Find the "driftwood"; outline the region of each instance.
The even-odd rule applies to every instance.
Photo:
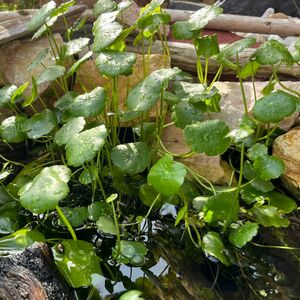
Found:
[[[171,65],[179,68],[185,71],[196,72],[196,65],[197,59],[194,47],[192,44],[184,43],[172,42],[168,42],[171,58]],[[300,67],[297,65],[295,65],[291,67],[281,66],[279,67],[277,73],[281,75],[285,75],[288,77],[293,77],[300,78]],[[255,49],[249,48],[243,51],[239,56],[239,60],[241,64],[245,64],[249,59],[250,56],[254,53]],[[257,71],[256,76],[260,78],[267,78],[272,72],[271,66],[261,66],[259,70]],[[211,58],[209,62],[209,72],[216,73],[220,65],[215,59]],[[162,47],[160,42],[156,42],[153,44],[152,53],[162,53]],[[235,71],[224,67],[222,74],[229,75],[234,75]],[[127,48],[128,51],[133,52],[138,52],[137,48],[130,45]]]
[[[68,299],[72,299],[68,288],[58,279],[53,261],[52,254],[48,246],[42,243],[35,243],[20,254],[12,255],[5,257],[0,257],[0,299],[5,300],[24,300],[47,300]]]
[[[32,36],[33,33],[27,30],[27,24],[30,20],[35,11],[36,10],[25,10],[18,13],[14,12],[4,12],[0,13],[0,45],[16,39],[21,39]],[[77,5],[70,8],[64,15],[69,25],[72,25],[82,14],[85,11],[86,7],[85,5]],[[63,17],[61,15],[58,19],[53,27],[53,32],[64,32],[66,29]]]

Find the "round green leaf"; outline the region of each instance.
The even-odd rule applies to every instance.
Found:
[[[96,221],[97,229],[101,232],[105,233],[103,234],[117,235],[116,225],[115,224],[112,217],[108,216],[100,216],[97,222]]]
[[[202,247],[205,253],[206,253],[213,256],[219,260],[224,264],[228,266],[230,263],[228,258],[226,255],[225,248],[219,234],[216,232],[208,232],[203,238],[202,243]]]
[[[249,158],[253,161],[257,159],[258,157],[263,156],[268,154],[268,149],[265,145],[258,143],[256,143],[249,148],[247,152]]]
[[[230,130],[224,121],[218,120],[208,120],[208,121],[196,123],[191,125],[186,126],[184,130],[184,135],[186,143],[191,147],[193,151],[207,154],[208,156],[212,156],[224,153],[230,145],[231,139],[227,135]]]
[[[136,61],[136,55],[133,53],[125,53],[109,51],[108,52],[104,52],[100,53],[96,61],[96,64],[101,74],[102,74],[109,77],[115,77],[121,75],[128,75],[132,74],[132,68]]]
[[[190,40],[198,36],[200,31],[201,30],[195,31],[190,31],[189,29],[188,22],[186,21],[179,21],[175,23],[174,23],[172,27],[172,33],[174,38],[178,40]]]
[[[88,217],[88,212],[86,207],[77,207],[73,208],[69,207],[64,207],[60,209],[64,212],[63,213],[73,228],[74,227],[78,227],[84,224],[84,222]],[[59,218],[59,220],[58,224],[61,226],[65,227],[65,225],[63,221]]]
[[[0,131],[2,139],[9,143],[18,143],[23,141],[26,139],[26,135],[23,131],[22,129],[22,125],[26,119],[26,118],[19,115],[20,116],[13,116],[6,119],[2,121],[0,128]]]
[[[147,184],[144,184],[140,187],[139,192],[139,197],[145,206],[150,207],[153,203],[156,198],[156,201],[153,207],[157,209],[161,207],[164,203],[166,201],[166,197],[162,196],[159,196],[161,197],[157,199],[157,197],[159,193],[151,186]]]
[[[42,72],[37,79],[36,83],[39,84],[50,81],[53,81],[60,77],[64,75],[65,71],[65,68],[62,66],[50,66]]]
[[[209,58],[213,56],[218,54],[220,52],[216,34],[207,36],[200,37],[195,39],[195,46],[197,53],[198,56],[202,56],[206,58]]]
[[[112,214],[110,206],[105,202],[99,201],[93,203],[88,206],[88,218],[92,221],[96,221],[102,216],[111,216]]]
[[[98,168],[94,166],[89,166],[89,167],[83,170],[80,175],[79,179],[80,183],[86,185],[91,183],[96,180],[98,171]]]
[[[58,130],[55,135],[54,140],[55,143],[60,146],[68,143],[74,136],[76,134],[82,131],[86,123],[83,117],[79,117],[77,118],[73,118],[71,119]]]
[[[282,120],[286,117],[294,113],[296,109],[296,103],[297,98],[281,90],[271,93],[255,102],[253,109],[253,113],[255,118],[260,121],[266,123],[276,123]]]
[[[155,190],[160,193],[166,196],[170,196],[178,193],[180,187],[183,183],[186,175],[186,170],[185,166],[181,163],[175,162],[173,161],[173,157],[170,155],[166,155],[159,160],[158,160],[154,166],[150,170],[148,174],[147,181],[148,179],[148,184],[152,185]]]
[[[123,171],[132,174],[143,172],[147,166],[149,166],[151,159],[151,151],[149,147],[144,143],[140,142],[131,143],[119,145],[113,148],[111,154],[111,158],[114,165]]]
[[[43,213],[49,210],[55,209],[59,202],[64,199],[68,195],[69,191],[68,185],[66,181],[61,179],[67,179],[65,175],[71,172],[67,167],[63,166],[59,166],[59,168],[49,167],[44,168],[33,180],[33,181],[26,184],[19,190],[20,204],[25,208],[29,210],[33,213],[38,214]]]
[[[68,109],[71,104],[78,95],[78,93],[73,91],[69,91],[66,93],[54,103],[54,107],[62,111],[64,111]]]
[[[82,95],[77,96],[74,100],[70,105],[68,110],[73,116],[77,117],[81,116],[84,117],[95,116],[103,112],[105,108],[107,97],[105,90],[101,87],[96,87],[94,90],[89,93],[86,93]]]
[[[97,127],[84,131],[78,134],[74,135],[73,139],[67,143],[66,147],[66,154],[68,165],[76,167],[80,166],[89,161],[93,159],[97,153],[104,146],[107,135],[106,127],[103,125]]]
[[[100,267],[100,261],[94,250],[93,244],[80,240],[75,241],[73,240],[63,240],[60,245],[56,244],[52,249],[53,254],[56,266],[71,287],[76,288],[87,286],[90,286],[92,283],[92,274],[102,274]]]
[[[264,155],[263,156],[259,156],[255,161],[253,167],[254,165],[254,169],[259,176],[260,177],[265,180],[267,180],[274,179],[279,177],[283,174],[285,169],[284,162],[280,159],[276,157],[272,156]]]
[[[229,239],[232,244],[239,248],[241,248],[246,245],[249,241],[251,241],[254,236],[256,236],[259,228],[259,225],[256,223],[246,222],[246,223],[237,228],[230,232]]]

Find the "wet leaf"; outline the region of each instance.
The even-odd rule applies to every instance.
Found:
[[[63,213],[73,228],[74,227],[78,227],[84,224],[85,221],[88,217],[88,212],[86,207],[73,207],[75,208],[67,207],[63,207],[60,209],[64,212]],[[59,218],[59,220],[58,224],[61,226],[65,227],[65,225],[63,221]]]
[[[227,136],[231,138],[235,144],[239,144],[240,143],[244,140],[250,136],[254,133],[254,130],[248,126],[240,125],[235,129],[231,130]]]
[[[296,108],[296,104],[297,98],[283,91],[277,91],[261,98],[255,102],[253,109],[253,113],[255,118],[260,121],[266,123],[276,123],[291,115],[295,112]]]
[[[117,5],[114,1],[110,0],[98,0],[94,6],[93,9],[93,14],[97,17],[104,13],[114,10],[117,6]]]
[[[83,117],[79,117],[77,118],[72,118],[57,131],[54,138],[54,142],[58,145],[61,146],[65,144],[66,144],[73,139],[74,135],[80,133],[83,129],[86,123]]]
[[[13,116],[6,119],[2,121],[0,128],[0,132],[2,139],[9,143],[19,143],[25,140],[26,139],[26,135],[23,131],[22,129],[22,125],[26,119],[26,118],[20,115],[16,115],[18,116]]]
[[[228,257],[227,257],[225,252],[225,248],[219,234],[216,232],[211,232],[213,231],[209,232],[204,236],[202,241],[203,245],[202,247],[204,252],[209,255],[213,256],[219,260],[224,264],[227,266],[230,264]]]
[[[63,56],[66,57],[73,56],[71,55],[77,54],[84,50],[88,45],[90,40],[89,38],[79,38],[67,42],[62,45],[61,51]]]
[[[195,31],[190,31],[189,29],[188,22],[186,21],[179,21],[175,23],[174,23],[172,27],[172,33],[174,38],[178,40],[190,40],[197,37],[199,35],[200,31],[201,30]]]
[[[48,54],[49,52],[49,48],[44,48],[46,49],[41,50],[35,58],[30,64],[27,68],[27,71],[33,70],[34,69],[41,64]]]
[[[67,110],[74,100],[78,95],[78,93],[73,91],[69,91],[66,93],[54,103],[54,107],[62,111],[63,111]]]
[[[254,236],[256,236],[258,232],[259,226],[257,223],[246,222],[246,223],[237,228],[230,232],[229,239],[232,244],[239,248],[241,248],[247,244],[248,242],[252,240]]]
[[[253,145],[247,150],[248,157],[253,161],[257,159],[258,157],[267,155],[268,153],[268,149],[265,145],[258,143],[257,143]]]
[[[196,51],[198,56],[202,56],[206,58],[209,58],[213,56],[218,54],[220,52],[216,34],[207,36],[200,37],[195,39],[195,45]]]
[[[78,117],[86,117],[95,116],[103,112],[104,111],[107,99],[107,95],[105,90],[101,87],[96,87],[95,89],[88,93],[83,94],[78,96],[73,100],[68,109],[68,110],[73,116]]]
[[[104,233],[104,234],[117,235],[116,225],[115,224],[112,217],[108,216],[100,216],[97,222],[96,221],[97,229],[97,230]]]
[[[43,213],[49,210],[55,209],[59,202],[68,196],[69,188],[67,182],[70,180],[71,170],[64,166],[53,166],[44,168],[42,170],[31,182],[27,183],[20,189],[18,193],[20,197],[20,204],[25,208],[33,213],[38,214]]]
[[[45,83],[43,82],[53,81],[64,75],[65,71],[65,68],[62,66],[50,66],[42,72],[37,79],[36,83],[39,85],[40,84]]]
[[[68,165],[76,167],[80,166],[89,161],[93,159],[96,155],[98,151],[100,151],[104,144],[107,136],[107,132],[105,127],[106,126],[102,125],[88,130],[86,130],[78,134],[74,135],[73,139],[66,145],[66,154]]]
[[[111,158],[114,165],[123,171],[127,173],[134,174],[139,173],[144,171],[146,167],[150,165],[151,159],[151,151],[147,144],[140,142],[131,143],[119,145],[113,148],[111,154]]]
[[[190,125],[186,126],[184,130],[184,135],[186,143],[191,147],[193,151],[200,153],[204,153],[208,155],[208,156],[212,156],[224,153],[230,145],[231,139],[227,135],[230,130],[228,126],[221,120],[209,120],[204,122],[200,122]]]
[[[150,170],[148,174],[147,181],[148,179],[148,184],[152,185],[155,190],[160,193],[166,196],[170,196],[178,193],[180,187],[183,183],[186,175],[186,169],[184,165],[180,163],[173,161],[173,157],[170,155],[166,155],[159,160],[158,160],[154,166]]]
[[[88,211],[89,215],[88,218],[92,221],[96,221],[102,216],[111,216],[112,214],[110,206],[105,202],[103,201],[98,201],[93,203],[88,206]]]
[[[93,244],[84,241],[78,240],[77,241],[71,240],[63,240],[60,244],[59,247],[57,243],[52,249],[53,254],[56,266],[71,287],[76,288],[92,285],[92,274],[102,274],[100,267],[100,261],[94,250]],[[64,249],[61,251],[60,249]]]
[[[284,172],[285,166],[284,167],[284,162],[280,159],[276,157],[272,156],[264,155],[263,156],[259,156],[254,162],[254,168],[255,172],[259,175],[259,177],[265,180],[268,180],[277,178],[281,176]]]

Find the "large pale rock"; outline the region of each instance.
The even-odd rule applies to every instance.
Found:
[[[274,141],[273,148],[273,155],[277,156],[283,160],[285,164],[285,173],[281,178],[283,183],[286,187],[292,193],[300,199],[300,127],[296,127],[288,132],[280,136]]]
[[[175,159],[178,161],[182,162],[194,171],[200,175],[204,177],[212,183],[220,185],[226,185],[231,181],[233,171],[229,165],[219,156],[208,156],[204,154],[197,154],[192,157]],[[192,150],[185,144],[183,134],[183,130],[178,128],[174,126],[170,126],[165,128],[162,135],[162,141],[167,150],[175,154],[182,154],[187,153]]]
[[[231,129],[236,128],[244,112],[243,98],[239,82],[216,82],[215,84],[216,88],[220,91],[222,98],[220,103],[221,107],[221,113],[211,113],[210,116],[214,119],[221,119],[225,121]],[[248,110],[251,114],[255,101],[255,95],[253,89],[252,82],[245,82],[244,87],[247,103]],[[280,123],[280,128],[286,131],[294,124],[299,114],[296,113],[291,116],[287,118]],[[258,100],[262,95],[261,90],[266,86],[268,82],[255,82],[257,98]],[[299,92],[300,92],[300,86],[298,82],[283,82],[283,84]],[[276,85],[274,90],[280,89],[280,85]]]

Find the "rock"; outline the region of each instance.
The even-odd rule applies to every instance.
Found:
[[[226,122],[231,129],[236,128],[244,112],[244,108],[242,94],[239,83],[235,82],[216,82],[215,86],[221,94],[222,98],[220,103],[221,109],[221,113],[211,113],[210,116],[214,119],[220,119]],[[255,98],[253,89],[252,82],[244,82],[244,88],[247,101],[247,106],[250,114],[255,102]],[[299,114],[300,113],[296,113],[291,116],[283,120],[280,124],[280,128],[286,131],[294,124]],[[257,96],[257,100],[262,97],[261,90],[266,86],[268,82],[255,82]],[[299,92],[300,91],[300,87],[298,82],[290,82],[281,82],[285,85]],[[274,90],[280,89],[280,85],[276,85]]]
[[[276,138],[273,145],[273,155],[279,157],[284,161],[285,165],[285,172],[281,178],[283,183],[286,188],[300,200],[300,139],[300,127],[295,127],[290,131]]]
[[[179,158],[175,160],[182,162],[194,171],[208,180],[213,184],[222,185],[228,185],[231,180],[233,171],[227,162],[221,159],[220,155],[214,156],[208,156],[204,154],[197,154],[192,157],[188,158]],[[162,141],[167,150],[172,153],[181,154],[187,153],[192,150],[185,144],[183,134],[183,130],[178,128],[174,126],[170,126],[165,128],[162,135]],[[204,181],[203,183],[207,185]]]

